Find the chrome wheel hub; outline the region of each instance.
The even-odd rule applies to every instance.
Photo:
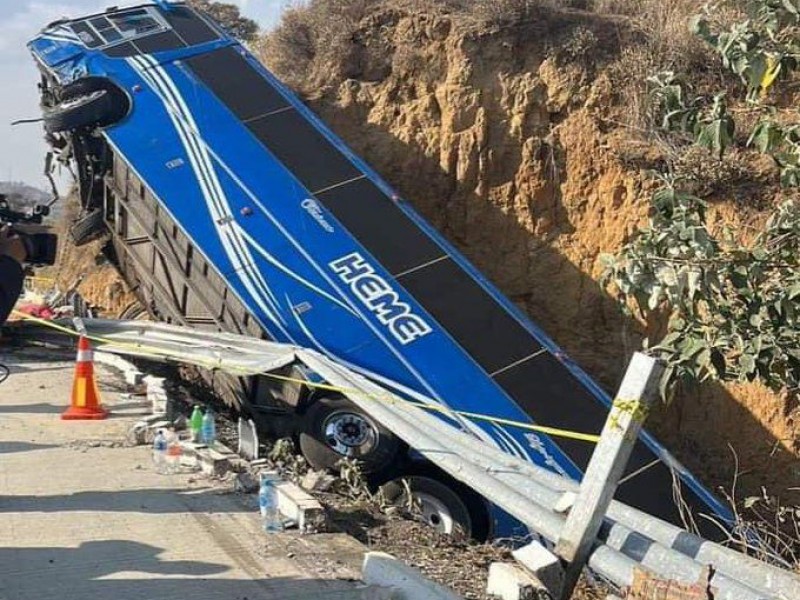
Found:
[[[440,500],[434,496],[423,492],[412,492],[414,502],[419,509],[421,517],[425,523],[434,528],[441,533],[450,535],[455,532],[455,523],[451,513],[447,506]]]
[[[324,424],[324,433],[325,439],[329,446],[338,453],[347,457],[359,457],[369,452],[376,446],[377,434],[371,423],[361,415],[353,413],[335,413],[327,418]]]

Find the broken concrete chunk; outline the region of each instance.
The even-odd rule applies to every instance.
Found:
[[[161,391],[153,392],[148,388],[147,398],[151,405],[151,411],[155,414],[166,415],[168,406],[167,407],[168,397],[165,392]]]
[[[164,385],[167,379],[163,377],[159,377],[148,375],[143,378],[146,385],[151,386],[159,386],[163,389]]]
[[[205,448],[198,451],[197,456],[202,472],[211,476],[220,477],[226,474],[230,469],[230,464],[226,456],[212,449]]]
[[[320,533],[327,529],[327,515],[319,502],[298,486],[289,481],[280,480],[273,483],[277,492],[279,513],[287,519],[296,521],[300,532],[306,534]]]
[[[132,386],[136,386],[140,385],[143,381],[144,377],[143,373],[137,370],[126,369],[124,372],[125,376],[125,381],[127,385]]]
[[[336,480],[336,478],[330,474],[323,471],[309,471],[303,478],[300,485],[304,490],[311,491],[324,492],[330,489],[333,484]]]
[[[194,458],[204,474],[213,477],[224,477],[230,470],[230,464],[227,456],[219,452],[204,445],[188,442],[181,442],[183,454]]]
[[[559,596],[564,583],[564,568],[559,558],[544,547],[541,543],[535,541],[512,552],[513,557],[554,596]]]
[[[166,414],[168,397],[165,387],[166,378],[147,376],[143,378],[146,386],[147,401],[151,403],[153,414]]]
[[[549,596],[543,585],[537,579],[513,564],[494,562],[490,566],[487,588],[487,595],[495,597],[501,600],[539,600]]]

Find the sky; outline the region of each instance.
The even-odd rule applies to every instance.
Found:
[[[143,2],[116,0],[0,0],[0,107],[0,180],[20,181],[43,188],[50,189],[42,173],[46,148],[43,139],[41,124],[20,125],[12,128],[10,124],[13,120],[39,117],[37,84],[38,72],[25,44],[37,31],[50,22],[63,16],[78,16],[103,10],[109,6],[121,6]],[[286,0],[225,0],[239,6],[245,15],[257,21],[265,30],[276,24]]]

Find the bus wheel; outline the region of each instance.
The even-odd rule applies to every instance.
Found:
[[[49,133],[67,132],[86,128],[105,127],[118,123],[127,116],[131,108],[131,101],[126,93],[113,82],[103,77],[85,77],[66,85],[61,92],[61,101],[55,106],[45,111],[44,118],[45,129]]]
[[[44,119],[45,128],[48,133],[54,133],[72,131],[96,126],[108,120],[109,116],[113,110],[109,95],[106,90],[96,90],[96,91],[66,100],[45,112]]]
[[[335,471],[341,458],[355,459],[365,474],[374,474],[387,468],[397,459],[401,444],[397,437],[374,420],[357,406],[345,398],[337,398],[323,397],[312,404],[305,413],[303,427],[299,437],[299,445],[304,456],[313,468],[324,470]]]
[[[411,511],[423,522],[445,535],[463,536],[484,542],[489,536],[489,519],[485,503],[480,496],[464,485],[443,475],[435,478],[426,476],[415,475],[394,480],[384,485],[380,489],[386,502]]]

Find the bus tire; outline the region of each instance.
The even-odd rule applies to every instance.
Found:
[[[107,127],[117,123],[127,116],[132,106],[131,100],[127,93],[109,79],[102,77],[92,76],[79,79],[64,86],[60,93],[60,102],[56,106],[45,111],[44,118],[45,128],[48,133],[57,133],[97,127]]]
[[[314,402],[305,412],[302,429],[299,436],[299,444],[302,454],[313,468],[321,470],[336,471],[342,458],[354,459],[358,462],[364,474],[374,474],[386,469],[395,462],[400,452],[401,444],[397,437],[350,401],[341,397],[322,397]]]
[[[100,126],[108,121],[113,109],[108,93],[104,90],[99,90],[64,101],[44,113],[44,127],[48,133],[55,133],[72,131]]]
[[[421,521],[445,535],[462,536],[482,542],[489,538],[491,528],[487,505],[482,497],[465,485],[442,473],[413,475],[396,479],[383,485],[380,489],[386,502],[414,512]]]

